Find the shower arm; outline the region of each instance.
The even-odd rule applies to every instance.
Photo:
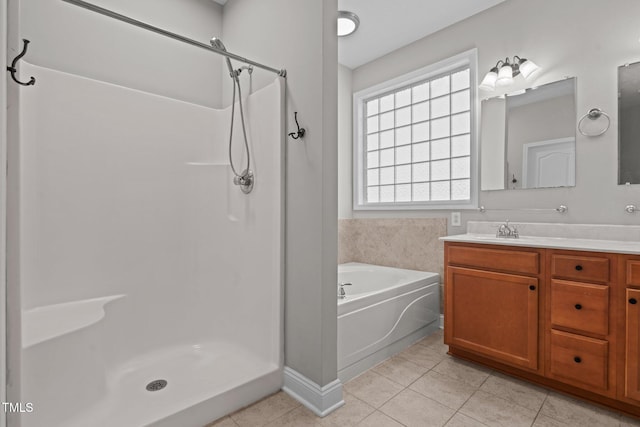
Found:
[[[204,49],[215,52],[226,57],[275,73],[281,77],[286,77],[287,74],[286,69],[276,69],[248,59],[240,56],[214,47],[183,36],[154,26],[146,23],[112,11],[81,0],[61,0],[63,1],[115,19],[164,36]]]

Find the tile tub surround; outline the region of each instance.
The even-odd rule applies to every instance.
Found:
[[[320,426],[402,427],[407,426],[433,427],[484,426],[552,426],[562,427],[609,426],[613,427],[640,426],[640,421],[501,374],[483,367],[453,358],[446,354],[447,346],[443,344],[442,332],[437,332],[345,384],[345,405],[326,417],[319,418],[282,392],[276,394],[213,423],[207,427]],[[416,359],[417,353],[425,357]]]
[[[398,218],[396,219],[342,219],[338,221],[338,263],[356,262],[437,273],[443,277],[444,252],[443,245],[438,239],[447,235],[447,223],[445,218]]]

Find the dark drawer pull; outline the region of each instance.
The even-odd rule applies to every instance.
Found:
[[[532,285],[531,286],[530,284],[529,289],[533,291],[534,290],[536,289],[536,286]]]
[[[630,304],[636,304],[637,302],[638,301],[634,298],[631,298],[628,300]]]
[[[583,270],[583,267],[580,265],[576,265],[575,268],[575,270],[579,271]]]
[[[582,361],[582,360],[579,356],[575,356],[574,358],[574,362],[577,363],[581,363]]]
[[[574,306],[576,310],[580,310],[582,309],[582,305],[580,304],[575,304],[575,306]]]

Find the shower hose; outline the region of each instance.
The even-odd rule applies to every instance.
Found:
[[[242,97],[239,76],[239,71],[235,71],[233,77],[233,94],[231,112],[231,120],[229,142],[229,150],[228,152],[231,169],[235,176],[233,181],[237,185],[241,185],[250,184],[247,181],[250,169],[250,155],[246,132],[243,110]],[[239,173],[234,164],[232,153],[232,141],[234,122],[236,90],[236,84],[237,86],[238,97],[239,103],[241,120],[246,156],[246,168]]]

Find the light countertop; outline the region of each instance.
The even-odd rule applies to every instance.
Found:
[[[496,237],[496,231],[501,222],[470,222],[467,227],[469,233],[442,237],[441,241],[514,246],[559,249],[618,253],[640,255],[640,249],[639,226],[601,225],[541,223],[509,223],[518,227],[520,238],[514,238]]]

